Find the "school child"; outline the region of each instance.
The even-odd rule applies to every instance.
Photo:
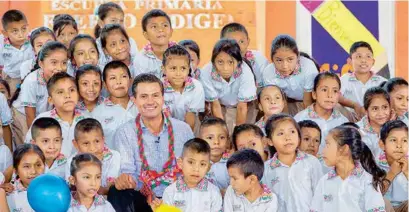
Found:
[[[239,151],[246,148],[255,150],[259,153],[265,163],[269,158],[269,153],[268,149],[267,140],[264,136],[264,134],[262,130],[257,126],[253,124],[241,124],[243,125],[236,126],[233,132],[232,139],[232,141],[235,151]]]
[[[288,108],[289,114],[293,116],[307,107],[312,104],[313,100],[312,97],[313,85],[314,79],[317,75],[319,73],[313,61],[300,55],[296,41],[288,35],[279,35],[273,40],[271,50],[271,58],[272,64],[268,65],[262,72],[263,85],[269,85],[271,84],[276,85],[282,89],[287,96]]]
[[[53,19],[53,31],[58,41],[65,45],[66,48],[68,49],[70,45],[71,40],[78,34],[78,28],[77,24],[75,20],[71,15],[67,14],[57,14]]]
[[[217,42],[213,50],[211,62],[206,65],[202,70],[200,79],[205,91],[205,100],[211,104],[211,111],[213,116],[220,118],[225,119],[228,127],[229,133],[231,136],[234,126],[246,123],[254,123],[256,117],[250,116],[247,114],[252,114],[252,108],[249,106],[252,101],[256,99],[256,88],[253,75],[249,66],[243,61],[238,43],[234,40],[230,39],[222,39]]]
[[[263,161],[259,154],[254,149],[244,149],[233,154],[229,159],[227,163],[228,172],[231,180],[231,184],[227,189],[224,199],[224,211],[227,212],[239,211],[266,212],[264,211],[273,212],[280,211],[278,208],[278,203],[277,196],[265,185],[260,182],[261,178],[263,178],[263,174],[264,168]]]
[[[324,160],[327,166],[334,166],[333,170],[322,176],[315,190],[311,204],[310,211],[381,211],[385,212],[385,203],[383,199],[380,187],[382,182],[381,181],[385,174],[376,164],[374,160],[371,152],[367,146],[362,141],[359,131],[351,127],[345,126],[338,126],[330,131],[326,139],[326,144],[323,152]]]
[[[301,131],[296,121],[291,116],[284,114],[270,116],[266,124],[266,133],[269,140],[269,146],[274,147],[276,152],[273,154],[272,158],[264,163],[264,176],[262,180],[278,197],[278,211],[308,211],[318,181],[322,175],[322,170],[321,165],[317,158],[298,150],[301,140]]]
[[[154,211],[162,202],[167,205],[175,206],[185,212],[204,211],[222,211],[222,197],[218,188],[208,180],[205,176],[210,167],[210,147],[204,139],[194,138],[188,141],[184,144],[182,156],[177,161],[179,167],[181,168],[183,175],[179,177],[176,181],[167,187],[164,192],[162,201],[157,199],[153,201],[152,207]]]
[[[285,94],[278,86],[274,85],[267,85],[263,87],[262,87],[258,94],[257,98],[259,103],[258,104],[259,110],[263,112],[263,117],[255,123],[263,132],[265,136],[265,124],[269,117],[274,114],[278,114],[283,112],[286,108],[287,106],[287,102]]]
[[[8,101],[8,103],[11,98],[11,92],[9,84],[5,80],[0,78],[0,93],[1,93],[5,96]]]
[[[353,44],[350,49],[348,61],[352,68],[353,72],[345,74],[341,77],[341,94],[339,101],[340,105],[347,107],[347,110],[343,109],[339,110],[352,122],[355,122],[361,119],[365,114],[364,103],[363,101],[365,92],[372,87],[379,86],[383,82],[387,80],[371,71],[375,61],[372,48],[369,43],[362,41],[358,41]]]
[[[124,22],[125,16],[124,12],[121,7],[117,4],[113,2],[106,2],[108,3],[101,4],[98,8],[97,12],[98,20],[96,27],[95,25],[94,34],[96,39],[96,43],[98,47],[98,51],[100,52],[99,63],[102,67],[113,59],[110,55],[104,53],[103,48],[101,44],[101,37],[100,39],[101,30],[105,25],[110,24],[118,24],[125,28]],[[134,39],[130,37],[129,39],[130,49],[130,55],[135,56],[138,51],[137,45]]]
[[[163,79],[165,94],[164,96],[165,104],[170,110],[172,117],[186,122],[194,131],[195,125],[198,125],[198,112],[204,112],[205,97],[203,87],[200,82],[193,78],[189,77],[190,63],[190,56],[188,51],[181,46],[177,45],[168,48],[165,52],[163,58],[163,72],[165,75]]]
[[[408,84],[407,80],[400,78],[393,78],[388,80],[386,84],[383,86],[384,88],[389,94],[391,98],[391,107],[394,113],[396,113],[397,119],[401,120],[408,125],[409,125],[408,113],[408,103],[409,99],[408,94]]]
[[[70,173],[69,182],[72,187],[75,187],[75,191],[72,192],[70,207],[67,212],[80,212],[84,211],[91,212],[116,212],[112,206],[103,196],[98,194],[97,192],[100,188],[101,184],[102,166],[101,161],[97,157],[92,154],[86,153],[82,154],[79,154],[74,157],[70,165]]]
[[[61,149],[63,140],[62,134],[61,127],[57,120],[47,117],[36,119],[33,123],[31,130],[32,143],[37,145],[42,151],[45,157],[45,173],[51,173],[61,177],[65,179],[65,168],[67,163],[67,159],[65,155],[61,153]]]
[[[142,29],[144,38],[150,42],[143,47],[136,57],[137,57],[135,62],[137,74],[146,73],[152,74],[159,78],[161,78],[163,75],[161,68],[162,66],[163,54],[166,49],[176,44],[176,42],[170,41],[173,31],[170,18],[165,12],[159,9],[153,9],[148,12],[143,16],[142,21]]]
[[[91,113],[95,108],[103,103],[105,99],[101,96],[102,84],[102,75],[101,71],[97,66],[85,64],[83,65],[77,70],[75,79],[79,92],[80,99],[77,108],[83,112],[89,114],[91,117]]]
[[[1,93],[0,94],[0,146],[7,145],[4,147],[8,147],[8,151],[12,151],[13,150],[12,137],[12,133],[10,125],[13,123],[12,114],[8,104],[8,102],[5,96]],[[0,167],[0,171],[1,173],[1,169]],[[2,154],[0,154],[0,155],[4,155]]]
[[[31,73],[27,76],[22,84],[20,89],[17,90],[10,102],[12,106],[14,123],[13,121],[12,129],[15,134],[16,144],[20,144],[24,142],[24,138],[27,133],[28,128],[32,123],[36,116],[51,109],[51,108],[47,101],[49,96],[47,90],[47,83],[52,76],[56,73],[66,71],[67,63],[67,49],[62,43],[54,41],[50,41],[43,46],[40,51],[38,57],[38,63],[40,68]]]
[[[111,61],[104,67],[103,76],[104,86],[110,95],[99,105],[92,111],[92,117],[102,123],[106,145],[111,149],[117,150],[113,138],[114,134],[120,125],[132,119],[137,118],[138,110],[134,102],[134,97],[129,96],[128,91],[131,86],[131,74],[127,66],[123,63],[119,61]]]
[[[200,62],[200,49],[198,45],[195,41],[191,40],[183,40],[178,43],[178,44],[182,46],[189,52],[190,58],[190,68],[191,70],[189,75],[195,79],[199,80],[200,76],[200,70],[199,66]]]
[[[242,24],[233,22],[226,25],[222,28],[220,38],[224,38],[233,39],[239,44],[243,60],[247,62],[252,68],[253,73],[255,77],[256,85],[258,87],[263,87],[262,73],[263,69],[268,66],[268,62],[264,55],[260,51],[254,50],[249,50],[248,47],[250,43],[250,38],[249,38],[247,30]]]
[[[100,55],[97,45],[95,41],[91,36],[84,34],[79,34],[73,38],[70,44],[69,48],[69,52],[70,64],[67,68],[67,73],[75,78],[77,70],[84,65],[89,65],[98,66],[98,59]]]
[[[20,75],[22,82],[26,76],[31,72],[36,70],[40,68],[37,61],[38,55],[41,49],[47,42],[52,41],[56,41],[56,38],[53,32],[50,28],[44,27],[40,27],[33,30],[30,34],[30,42],[31,46],[34,51],[35,57],[29,59],[21,63],[20,70]]]
[[[54,108],[50,111],[45,112],[38,115],[36,119],[43,117],[49,117],[54,119],[58,121],[61,127],[62,133],[62,142],[61,153],[68,158],[73,154],[75,150],[73,147],[72,141],[74,138],[74,130],[77,123],[88,116],[75,108],[78,102],[79,97],[77,88],[74,79],[65,72],[55,73],[47,83],[48,96],[48,102],[54,105]],[[32,139],[31,129],[30,127],[26,136],[25,143],[29,143]]]
[[[16,179],[13,183],[13,192],[6,194],[3,189],[0,189],[0,208],[9,205],[4,211],[34,211],[30,206],[27,197],[27,189],[32,180],[36,177],[44,173],[45,161],[45,157],[43,153],[39,147],[35,145],[29,144],[20,144],[13,153],[13,167],[16,174]]]
[[[224,120],[219,118],[214,117],[210,117],[202,121],[200,129],[200,138],[206,141],[209,145],[211,149],[210,154],[210,159],[211,167],[206,177],[214,184],[220,188],[223,192],[228,187],[229,183],[229,179],[226,164],[229,155],[228,152],[231,146],[229,139],[228,131],[227,126]]]
[[[105,146],[103,129],[100,123],[96,120],[92,118],[87,118],[78,122],[75,128],[75,133],[74,135],[75,139],[73,142],[74,146],[78,152],[78,154],[85,153],[89,153],[94,155],[101,161],[102,165],[101,183],[101,187],[98,192],[100,194],[107,195],[110,186],[113,185],[115,179],[119,176],[120,164],[120,156],[118,152],[114,150],[112,150]],[[66,166],[65,172],[68,179],[70,171],[70,166]],[[72,159],[76,156],[74,155],[68,159],[68,164],[71,164]]]
[[[301,140],[299,148],[299,150],[314,156],[320,159],[318,153],[321,141],[321,130],[317,123],[313,121],[309,120],[305,120],[298,122],[299,128],[300,126],[301,136]]]
[[[17,88],[20,83],[20,67],[22,62],[34,57],[34,53],[28,39],[28,35],[29,31],[28,22],[26,17],[21,11],[17,10],[9,10],[3,14],[2,19],[2,26],[3,28],[2,33],[5,38],[0,40],[0,55],[3,67],[2,72],[2,78],[6,80],[10,86],[11,91],[11,95],[13,95],[17,89]]]
[[[324,140],[329,130],[346,122],[349,120],[341,114],[335,107],[337,105],[340,92],[341,85],[339,77],[333,73],[327,72],[322,72],[314,78],[314,83],[313,90],[312,94],[315,102],[304,110],[298,113],[294,118],[297,122],[304,120],[311,120],[315,122],[320,126],[322,135],[321,138],[320,152],[325,144]]]
[[[364,95],[364,107],[366,111],[366,115],[357,124],[359,127],[361,134],[362,140],[368,147],[374,155],[378,154],[380,150],[378,145],[381,128],[383,124],[390,120],[391,116],[390,99],[389,95],[386,91],[379,87],[372,87],[367,90]]]

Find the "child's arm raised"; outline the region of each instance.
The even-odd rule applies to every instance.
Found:
[[[365,116],[365,111],[364,107],[360,106],[359,103],[355,102],[352,101],[342,96],[342,93],[339,97],[339,103],[343,106],[349,107],[354,109],[354,110],[360,119],[361,118],[364,116]]]

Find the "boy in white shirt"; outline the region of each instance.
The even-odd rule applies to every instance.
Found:
[[[175,182],[166,188],[163,195],[163,203],[177,207],[185,212],[205,211],[212,212],[217,212],[222,210],[222,198],[219,189],[208,180],[205,176],[210,167],[210,147],[207,142],[199,138],[193,138],[186,142],[183,149],[182,157],[177,159],[178,166],[182,169],[183,176],[181,177]],[[154,208],[162,201],[154,200],[152,207]]]
[[[224,197],[224,212],[242,211],[263,212],[276,212],[278,208],[277,196],[268,189],[267,186],[261,184],[260,181],[263,177],[264,167],[264,163],[257,151],[250,149],[244,149],[233,154],[228,160],[227,165],[228,170],[231,181]]]

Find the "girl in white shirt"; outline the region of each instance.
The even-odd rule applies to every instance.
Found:
[[[78,88],[80,99],[78,103],[76,108],[80,110],[84,113],[88,113],[90,115],[93,110],[98,106],[104,102],[104,98],[101,96],[102,84],[102,75],[101,70],[96,66],[87,64],[82,66],[77,70],[75,80]]]
[[[190,76],[194,78],[195,79],[199,80],[201,71],[199,67],[200,61],[200,49],[198,45],[195,41],[191,40],[183,40],[178,43],[178,44],[186,48],[187,51],[189,52],[191,61],[190,60],[190,65],[191,71]]]
[[[278,197],[278,211],[282,212],[301,211],[308,211],[309,209],[313,194],[319,179],[322,175],[321,165],[317,158],[298,150],[301,140],[301,131],[296,121],[291,116],[284,114],[270,116],[266,124],[266,132],[269,139],[269,146],[273,146],[276,150],[271,159],[264,163],[264,175],[262,182],[268,186]]]
[[[2,206],[8,205],[8,209],[11,211],[34,212],[34,211],[30,206],[27,197],[27,189],[32,180],[36,177],[44,173],[45,167],[45,157],[43,153],[39,147],[35,145],[31,144],[20,144],[16,149],[13,154],[13,166],[15,170],[16,174],[16,180],[12,183],[14,187],[13,191],[5,196],[5,192],[0,192],[0,210]],[[0,191],[4,191],[1,188]]]
[[[408,83],[405,79],[401,78],[391,78],[393,79],[389,79],[383,87],[389,94],[391,98],[391,105],[392,109],[396,114],[398,119],[403,121],[405,124],[409,125],[408,112],[408,103],[409,99],[408,94]]]
[[[327,166],[334,166],[335,168],[321,177],[314,194],[314,198],[312,199],[310,211],[314,212],[327,211],[374,211],[385,212],[385,203],[380,189],[385,172],[376,165],[371,152],[365,143],[363,143],[359,131],[354,128],[347,126],[340,126],[331,130],[326,139],[326,144],[323,153],[325,162]]]
[[[56,37],[58,41],[64,44],[67,49],[69,48],[70,43],[75,36],[78,35],[78,26],[75,20],[71,15],[67,14],[59,14],[53,17],[53,30]]]
[[[84,65],[89,64],[89,65],[98,66],[98,59],[101,53],[99,53],[97,45],[94,38],[89,35],[85,34],[80,34],[75,36],[71,42],[69,48],[69,52],[70,64],[67,68],[67,73],[75,78],[77,69]]]
[[[85,154],[80,154],[74,157],[70,165],[70,173],[69,182],[71,186],[75,186],[76,191],[72,193],[71,203],[68,212],[115,212],[115,211],[111,204],[101,195],[97,194],[97,192],[101,185],[101,172],[102,166],[101,162],[97,157],[93,155],[88,153],[83,153]]]

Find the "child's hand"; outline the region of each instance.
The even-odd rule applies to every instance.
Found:
[[[400,164],[401,170],[406,177],[407,179],[408,177],[408,158],[404,157],[402,157],[402,158],[398,160],[399,164]]]
[[[358,117],[360,119],[366,115],[366,113],[365,108],[361,106],[357,103],[355,104],[354,105],[354,110]]]
[[[1,185],[0,184],[0,188],[2,188],[7,192],[5,193],[10,193],[14,191],[14,186],[10,183],[5,183]]]
[[[390,167],[390,171],[388,171],[392,174],[393,178],[401,172],[402,172],[402,170],[401,163],[398,161],[393,161],[393,162]]]
[[[132,177],[133,176],[131,176],[127,174],[121,174],[115,181],[115,187],[117,190],[134,189],[136,188],[136,183]]]
[[[156,198],[151,202],[150,206],[152,210],[152,211],[156,212],[154,211],[164,202],[160,199]]]

